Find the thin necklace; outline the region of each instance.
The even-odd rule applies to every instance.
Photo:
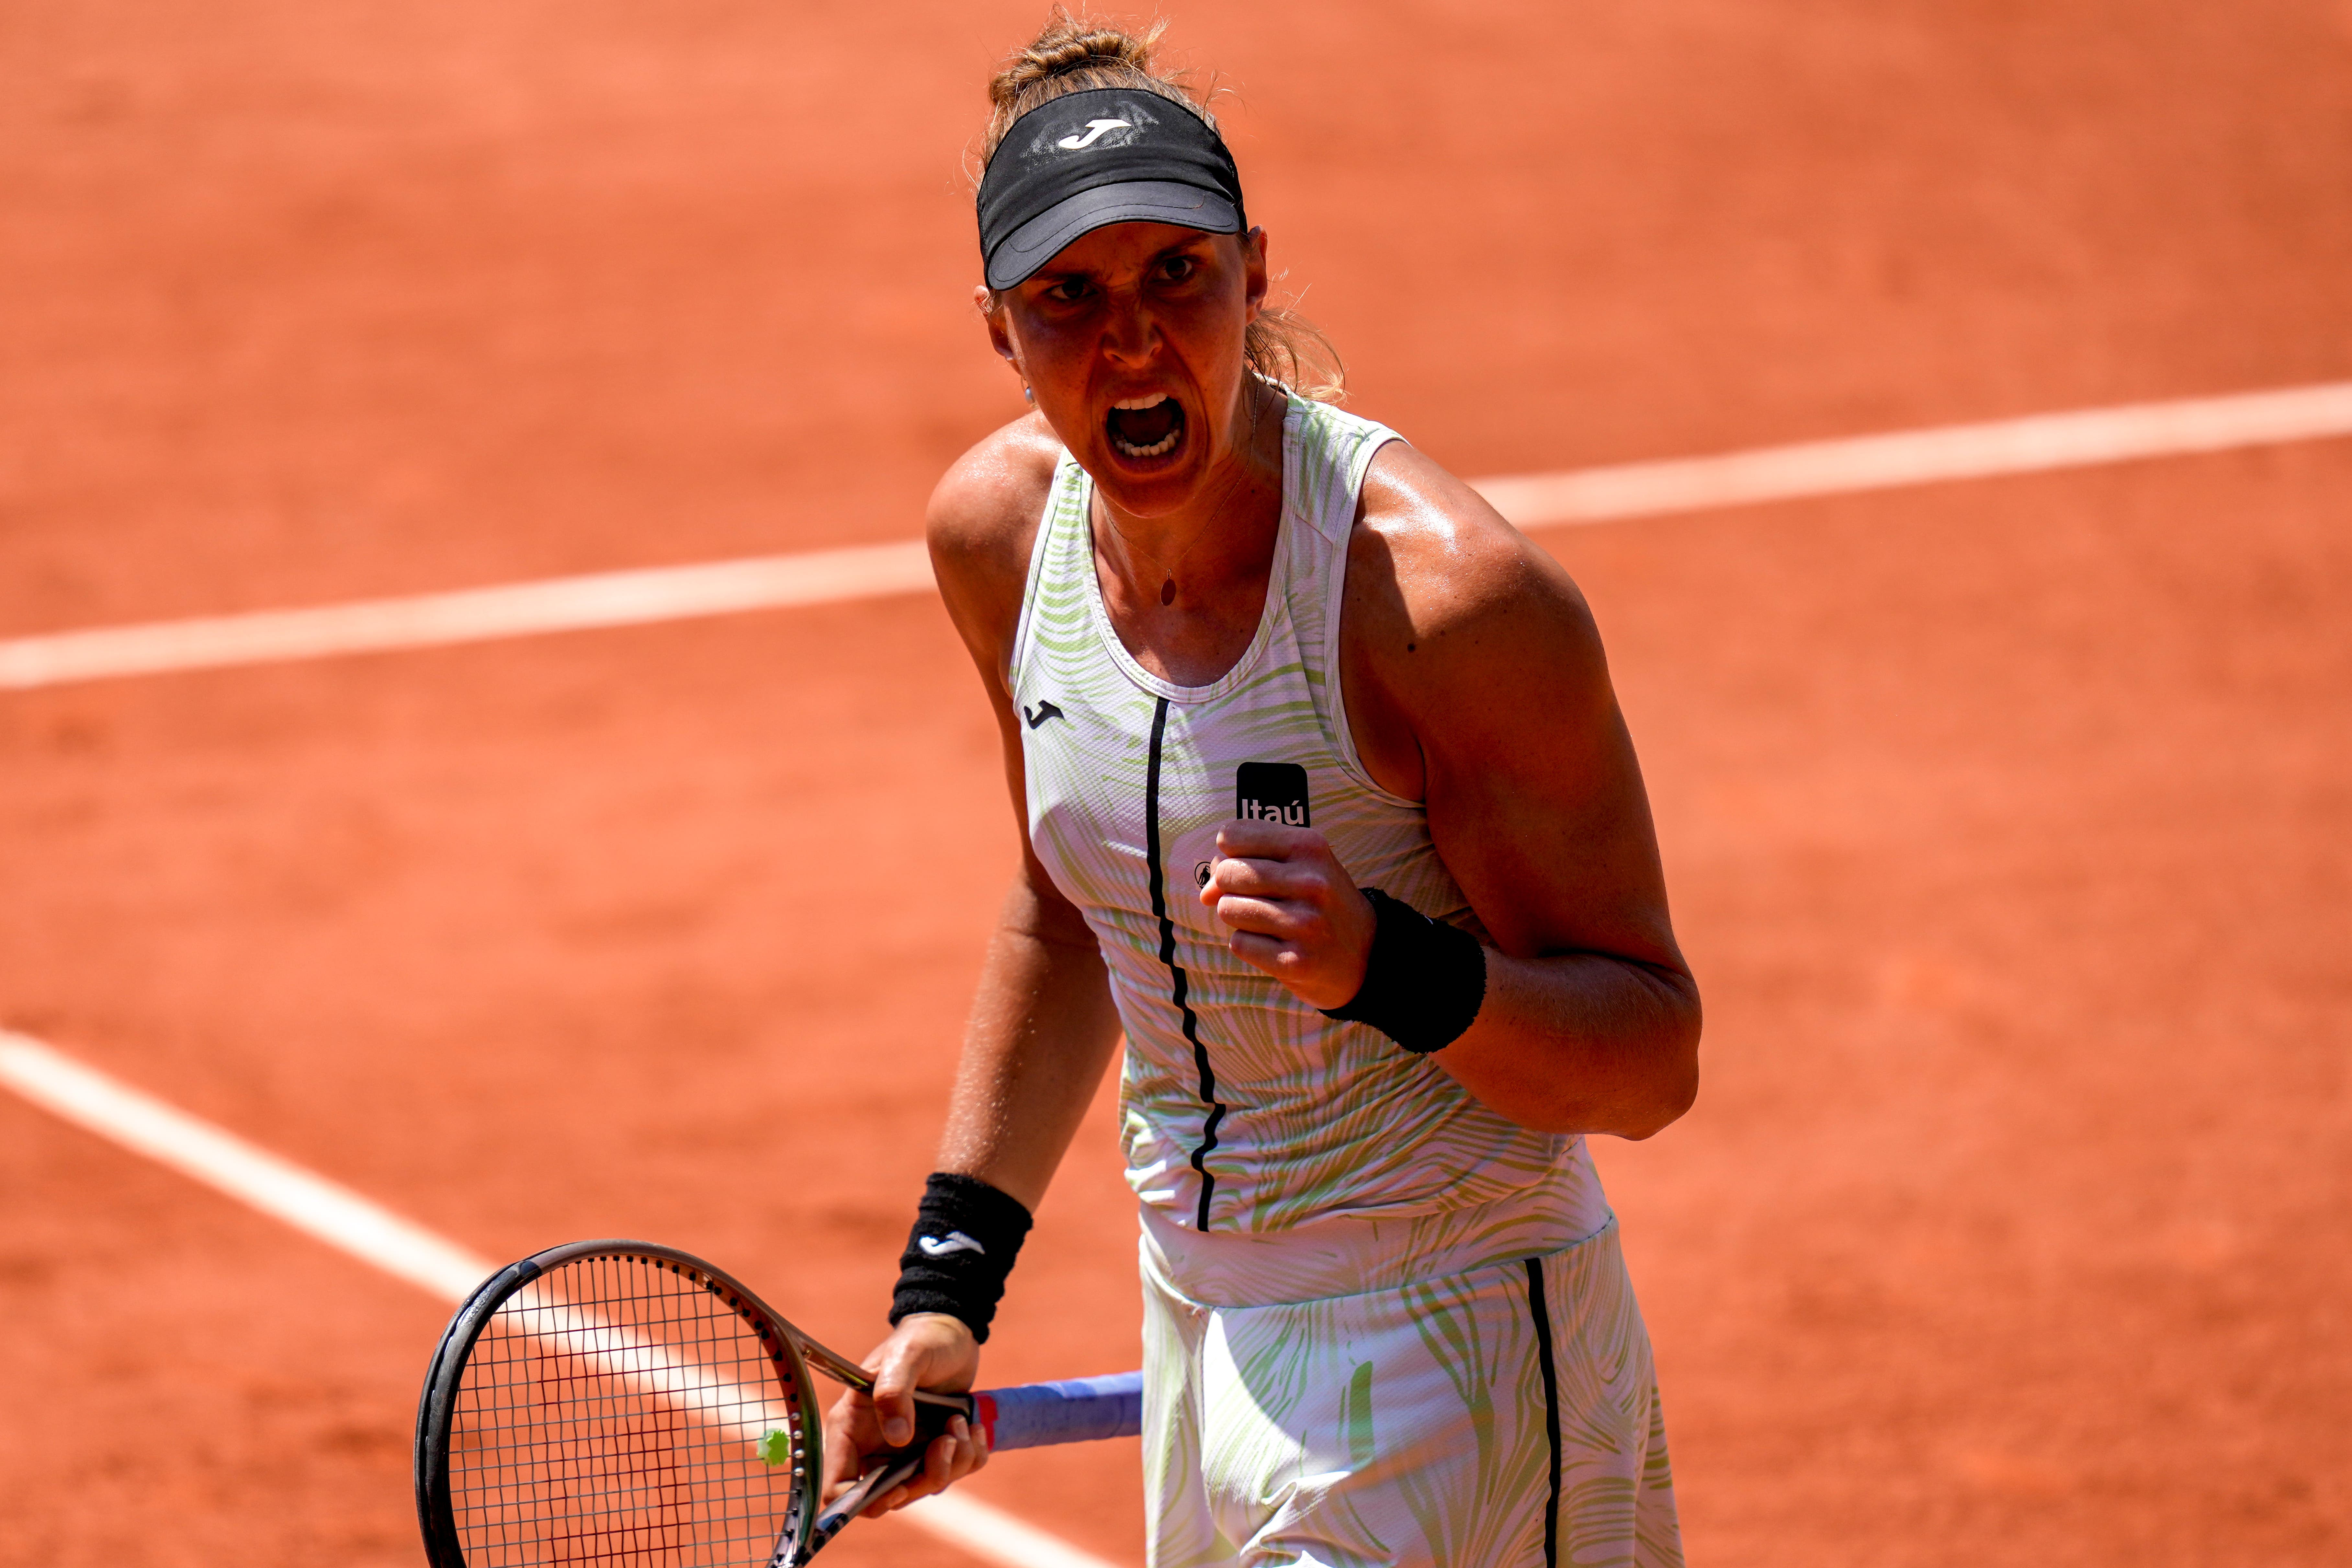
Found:
[[[1171,561],[1143,548],[1115,523],[1097,495],[1095,503],[1102,511],[1105,524],[1120,541],[1125,551],[1132,556],[1139,554],[1162,570],[1165,578],[1159,595],[1162,606],[1173,605],[1177,594],[1176,572],[1209,531],[1219,521],[1217,512],[1213,511]]]

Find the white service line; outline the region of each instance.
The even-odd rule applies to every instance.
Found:
[[[453,1305],[496,1270],[496,1266],[331,1180],[326,1179],[24,1035],[0,1028],[0,1083],[44,1110],[204,1184]],[[961,1551],[1002,1568],[1111,1568],[1115,1566],[986,1503],[952,1492],[915,1504],[902,1517]]]
[[[0,689],[25,689],[106,678],[209,668],[473,642],[561,631],[611,627],[928,591],[933,581],[925,545],[905,542],[566,577],[505,585],[311,607],[178,620],[0,640]]]
[[[0,689],[427,647],[927,592],[932,581],[924,545],[907,542],[551,579],[502,586],[0,639]],[[2095,409],[1759,448],[1727,454],[1472,481],[1506,516],[1525,530],[1601,522],[1813,496],[2035,472],[2352,435],[2352,382]]]
[[[1521,528],[1594,522],[1952,480],[1983,479],[2352,435],[2352,382],[2298,388],[2084,410],[1768,447],[1717,456],[1620,465],[1563,473],[1486,479],[1473,483],[1489,501]]]

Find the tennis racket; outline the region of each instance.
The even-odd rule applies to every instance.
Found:
[[[956,1394],[919,1393],[917,1435],[908,1447],[877,1455],[856,1485],[830,1506],[821,1506],[822,1420],[810,1368],[855,1389],[872,1390],[868,1373],[794,1328],[733,1277],[684,1252],[633,1240],[590,1240],[548,1249],[499,1270],[462,1304],[436,1348],[420,1404],[415,1453],[416,1503],[432,1568],[518,1568],[590,1563],[632,1568],[798,1568],[866,1505],[918,1472],[926,1448],[958,1414],[985,1431],[993,1451],[1136,1434],[1141,1426],[1139,1373]]]

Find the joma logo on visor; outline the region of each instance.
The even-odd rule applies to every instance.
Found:
[[[1066,150],[1082,150],[1089,146],[1110,130],[1132,128],[1131,121],[1119,119],[1097,119],[1087,121],[1088,129],[1083,136],[1075,133],[1061,138],[1056,144]]]

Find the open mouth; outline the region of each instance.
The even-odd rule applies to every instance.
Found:
[[[1185,434],[1185,417],[1181,405],[1163,392],[1125,400],[1115,404],[1106,416],[1106,429],[1111,444],[1119,454],[1129,458],[1145,459],[1162,457],[1176,449]]]

